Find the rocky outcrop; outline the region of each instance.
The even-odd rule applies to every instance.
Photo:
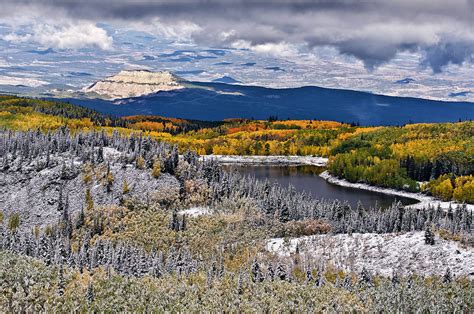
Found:
[[[171,91],[185,88],[182,84],[183,80],[172,73],[168,71],[152,72],[144,70],[138,70],[130,71],[124,70],[117,74],[95,83],[82,90],[86,93],[94,93],[106,98],[115,99],[137,97],[156,93],[164,91]]]

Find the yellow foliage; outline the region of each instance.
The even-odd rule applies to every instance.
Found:
[[[139,169],[144,169],[145,167],[145,160],[142,156],[138,156],[138,158],[136,160],[136,167]]]
[[[161,172],[161,165],[159,160],[155,160],[153,164],[152,172],[152,176],[156,178],[158,178],[160,176]]]
[[[474,178],[471,174],[470,176],[462,176],[455,179],[455,188],[453,192],[453,199],[461,202],[474,203]]]
[[[441,199],[446,201],[451,200],[451,199],[453,195],[453,187],[450,179],[443,180],[439,185],[435,186],[431,191],[433,195]]]
[[[123,183],[123,193],[124,195],[129,193],[129,187],[127,182],[125,178],[124,180]]]

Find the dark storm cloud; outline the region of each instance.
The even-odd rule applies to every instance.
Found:
[[[460,41],[462,42],[447,42],[443,43],[430,47],[426,48],[426,55],[423,63],[431,67],[435,73],[440,73],[443,67],[449,63],[460,65],[466,61],[472,62],[473,58],[472,55],[474,50],[472,42],[470,43]]]
[[[343,0],[339,1],[255,1],[243,0],[169,1],[123,0],[113,1],[109,0],[95,1],[90,0],[76,1],[51,1],[17,1],[5,2],[3,13],[7,15],[21,14],[27,10],[35,10],[51,14],[63,15],[70,19],[78,18],[95,21],[117,21],[146,23],[156,18],[171,28],[179,22],[187,22],[200,27],[199,31],[193,31],[191,37],[198,43],[219,46],[231,46],[239,43],[254,47],[258,45],[284,43],[310,49],[319,46],[334,46],[343,54],[354,56],[362,61],[369,70],[390,60],[400,51],[421,51],[424,56],[422,64],[429,66],[436,72],[441,71],[444,66],[450,63],[461,64],[467,61],[471,63],[474,50],[474,0],[428,0],[358,1]]]

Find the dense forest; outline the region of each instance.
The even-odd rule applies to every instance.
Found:
[[[461,202],[474,203],[474,122],[463,122],[451,124],[427,124],[409,125],[398,128],[393,127],[380,129],[353,136],[333,147],[328,168],[331,173],[353,182],[362,182],[379,186],[389,187],[416,192],[422,190],[444,200],[454,199]]]
[[[271,117],[266,121],[231,119],[219,122],[208,122],[150,116],[134,116],[120,118],[104,115],[92,110],[69,104],[10,96],[0,96],[0,127],[16,130],[40,129],[44,131],[57,129],[66,125],[72,131],[102,130],[110,134],[114,131],[129,135],[138,132],[177,145],[180,152],[192,150],[200,154],[233,155],[311,155],[331,157],[328,167],[329,173],[352,182],[361,182],[373,185],[415,192],[422,191],[444,200],[455,200],[461,202],[474,203],[474,122],[469,121],[456,123],[430,124],[415,124],[396,127],[362,127],[336,122],[312,120],[279,120],[275,117]]]
[[[265,249],[266,238],[363,233],[425,232],[425,246],[434,248],[434,232],[447,239],[459,241],[468,246],[472,245],[472,214],[462,205],[446,211],[440,208],[410,209],[396,202],[388,209],[353,207],[345,203],[318,200],[290,188],[225,171],[213,161],[201,161],[195,152],[188,151],[179,156],[177,147],[140,133],[128,135],[116,131],[109,136],[106,131],[76,132],[63,127],[55,131],[42,132],[35,130],[23,132],[7,131],[0,132],[0,166],[4,175],[25,173],[29,174],[50,173],[59,168],[53,196],[45,207],[58,218],[47,224],[31,215],[31,208],[2,208],[0,223],[0,307],[4,312],[39,311],[160,311],[173,310],[220,311],[288,310],[317,311],[378,311],[389,310],[408,311],[423,310],[471,311],[474,282],[463,276],[456,276],[447,268],[441,275],[423,276],[396,268],[390,277],[378,275],[374,269],[342,267],[303,255],[297,251],[287,258],[272,254]],[[179,183],[176,192],[158,190],[144,196],[130,193],[133,187],[124,180],[117,180],[117,170],[132,168],[137,174],[146,173],[155,181],[173,178]],[[68,187],[75,178],[80,178],[82,190],[79,210],[71,204],[72,192]],[[212,213],[194,216],[182,210],[188,208],[208,208]],[[99,203],[98,190],[110,200],[119,199],[119,203]],[[0,181],[2,187],[8,189],[8,182]],[[8,190],[13,195],[18,191]]]

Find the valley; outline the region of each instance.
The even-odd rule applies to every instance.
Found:
[[[142,0],[102,0],[64,1],[0,0],[0,313],[470,313],[474,313],[474,54],[473,1],[469,0],[441,1],[414,0],[368,1]]]
[[[267,120],[233,119],[206,121],[143,115],[121,117],[69,103],[4,95],[0,97],[0,193],[0,262],[18,265],[11,276],[0,263],[0,274],[5,280],[5,292],[20,276],[34,280],[29,289],[37,289],[48,281],[55,286],[36,298],[36,304],[48,311],[50,302],[65,302],[53,309],[85,309],[93,305],[96,310],[130,310],[140,306],[144,289],[151,307],[166,310],[181,306],[207,308],[197,299],[218,300],[213,294],[224,295],[242,308],[258,302],[251,295],[271,292],[262,307],[283,310],[293,309],[277,301],[284,289],[309,293],[298,297],[298,301],[319,310],[335,305],[346,310],[383,308],[391,299],[378,297],[413,289],[420,300],[437,295],[437,301],[428,308],[443,307],[452,300],[449,291],[455,288],[462,305],[452,305],[453,310],[472,307],[471,298],[474,254],[472,212],[472,176],[473,122],[439,123],[368,127],[331,121],[311,120],[280,120],[275,117]],[[107,287],[112,284],[115,289],[130,289],[136,304],[128,301],[113,306]],[[160,296],[172,287],[187,291],[194,286],[200,292],[183,298],[162,300]],[[32,306],[24,298],[33,292],[21,290],[14,294],[5,294],[5,302],[17,302],[19,308]],[[423,308],[427,304],[405,297],[393,305],[405,309]],[[351,297],[353,301],[334,301],[334,297]],[[361,298],[371,298],[371,305],[361,303]]]

